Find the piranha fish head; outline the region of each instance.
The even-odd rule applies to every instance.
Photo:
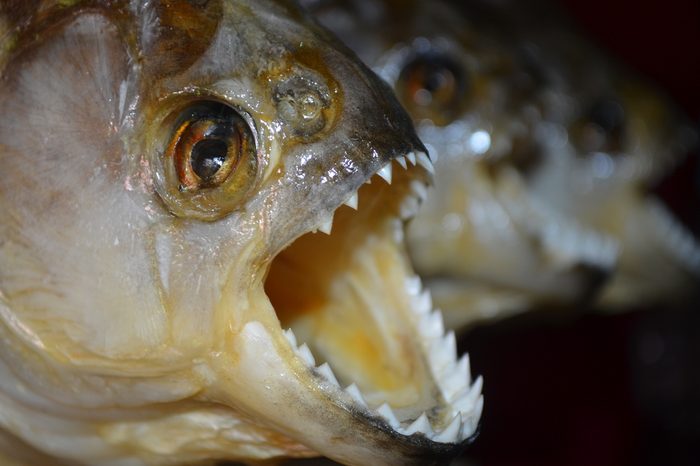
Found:
[[[597,308],[609,310],[627,310],[655,304],[674,305],[696,298],[700,276],[700,244],[698,240],[698,217],[692,207],[697,185],[693,173],[697,157],[688,157],[698,145],[698,132],[687,118],[663,91],[618,63],[576,32],[575,25],[548,2],[537,5],[525,5],[521,2],[506,2],[499,8],[500,16],[508,16],[519,29],[517,36],[526,41],[560,83],[557,87],[550,84],[548,94],[559,87],[559,101],[570,103],[551,107],[558,108],[559,117],[551,120],[542,133],[560,146],[547,163],[540,164],[530,177],[530,193],[561,216],[572,218],[619,245],[614,270],[596,300]]]
[[[615,64],[574,31],[564,15],[548,2],[465,2],[402,2],[401,6],[390,0],[305,0],[314,13],[397,91],[398,97],[414,119],[421,139],[437,159],[435,188],[407,232],[413,265],[428,285],[449,326],[460,327],[534,308],[560,308],[595,299],[603,307],[629,308],[645,302],[682,300],[695,289],[700,272],[700,249],[696,240],[649,191],[649,186],[679,160],[696,137],[680,115],[658,91]]]
[[[339,0],[307,0],[318,17],[394,88],[400,100],[413,118],[422,141],[437,158],[435,188],[407,232],[412,261],[432,291],[450,326],[460,327],[486,319],[505,316],[535,307],[562,306],[588,298],[600,287],[617,257],[616,243],[548,205],[565,195],[559,192],[554,200],[536,197],[539,172],[563,158],[559,127],[551,122],[566,121],[572,112],[571,91],[555,69],[547,65],[503,16],[476,2],[469,2],[469,8],[446,2],[407,2],[399,6],[389,0],[356,2]]]
[[[621,252],[615,271],[599,300],[600,308],[617,311],[652,305],[682,305],[697,299],[700,280],[700,243],[698,235],[699,218],[693,209],[693,197],[698,191],[696,177],[697,156],[692,156],[693,148],[698,148],[698,133],[674,104],[656,88],[638,78],[618,69],[610,80],[613,84],[605,93],[589,100],[590,104],[570,133],[576,146],[582,168],[578,170],[579,179],[590,187],[587,191],[571,189],[566,210],[601,232],[619,240]]]
[[[58,2],[54,5],[11,2],[2,11],[3,36],[0,141],[0,290],[3,435],[22,440],[24,455],[43,455],[91,464],[166,464],[228,459],[250,461],[275,457],[325,455],[348,464],[398,465],[446,462],[474,436],[483,403],[480,378],[471,384],[468,357],[457,360],[454,335],[444,331],[441,316],[412,272],[402,245],[403,222],[414,215],[429,182],[432,166],[406,115],[386,86],[350,53],[289,2],[287,1]]]

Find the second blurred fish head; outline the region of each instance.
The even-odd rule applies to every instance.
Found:
[[[547,124],[551,121],[566,121],[574,111],[573,98],[559,85],[560,77],[544,64],[536,48],[518,43],[502,20],[479,8],[467,16],[448,2],[411,2],[398,5],[388,1],[319,2],[314,6],[321,19],[357,51],[395,90],[400,100],[413,117],[422,140],[438,157],[435,188],[409,230],[409,241],[416,268],[427,279],[438,304],[446,309],[447,319],[456,327],[473,320],[505,315],[539,305],[559,305],[583,300],[599,287],[613,265],[617,252],[615,243],[548,207],[547,202],[532,195],[532,183],[538,173],[567,147],[567,133],[564,124]]]

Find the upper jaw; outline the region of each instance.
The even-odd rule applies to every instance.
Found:
[[[224,356],[215,359],[216,371],[226,374],[226,383],[213,385],[206,396],[233,406],[320,453],[347,464],[422,464],[455,455],[476,432],[483,404],[480,378],[472,383],[468,355],[457,360],[455,334],[445,332],[441,312],[433,309],[429,291],[423,290],[420,279],[412,274],[402,248],[403,221],[411,218],[424,198],[433,163],[424,152],[410,152],[390,160],[379,168],[367,189],[351,191],[336,207],[339,212],[333,225],[335,211],[319,218],[317,223],[284,254],[293,263],[296,243],[332,241],[333,235],[341,235],[341,244],[348,244],[338,261],[328,260],[333,276],[332,287],[336,290],[375,272],[389,264],[392,273],[384,271],[375,293],[357,310],[338,311],[332,299],[326,306],[332,318],[353,320],[353,311],[367,320],[365,333],[381,340],[372,342],[387,362],[402,367],[386,369],[405,384],[406,390],[382,387],[383,375],[373,377],[345,366],[364,362],[322,332],[327,328],[335,336],[333,327],[317,327],[322,333],[310,332],[308,320],[284,314],[296,309],[282,309],[269,282],[275,279],[283,285],[284,279],[273,278],[278,272],[274,263],[265,286],[269,297],[258,292],[250,299],[259,307],[239,329],[233,341],[237,349],[234,361]],[[364,308],[381,301],[397,305],[371,313]],[[372,224],[365,229],[357,227],[348,235],[340,231],[359,220]],[[362,263],[346,267],[365,270],[354,275],[336,264],[346,264],[346,259]],[[375,205],[391,204],[388,213]],[[343,205],[360,210],[354,220],[352,211]],[[390,301],[382,301],[381,294],[391,295]],[[332,231],[328,238],[322,231]],[[303,250],[297,257],[306,258]],[[293,328],[283,330],[287,323]],[[384,196],[395,191],[398,195]]]

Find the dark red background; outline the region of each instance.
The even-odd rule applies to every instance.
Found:
[[[461,339],[461,349],[469,351],[474,372],[484,375],[486,404],[480,438],[467,452],[469,462],[484,466],[641,465],[700,465],[700,305],[689,302],[675,309],[658,307],[614,316],[575,312],[567,317],[535,314],[473,331]],[[612,55],[664,89],[695,122],[700,122],[700,2],[689,0],[648,1],[560,0],[560,4],[570,12],[583,32]],[[698,217],[698,197],[680,185],[675,187],[674,196],[686,213]],[[697,184],[697,178],[689,175],[685,178]]]

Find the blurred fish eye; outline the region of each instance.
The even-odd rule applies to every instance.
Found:
[[[190,104],[176,116],[163,151],[154,162],[156,169],[156,188],[171,211],[178,216],[189,216],[207,220],[214,220],[234,210],[253,185],[257,168],[257,158],[256,139],[249,123],[242,113],[230,106],[216,101],[198,101]]]
[[[588,110],[574,132],[574,138],[580,150],[584,153],[598,152],[617,153],[623,150],[626,127],[626,115],[623,106],[617,99],[608,97],[597,100]]]
[[[430,119],[440,125],[448,124],[459,114],[468,90],[469,80],[466,70],[455,60],[444,54],[431,53],[419,56],[408,62],[401,72],[397,84],[397,92],[403,103],[417,119]]]

